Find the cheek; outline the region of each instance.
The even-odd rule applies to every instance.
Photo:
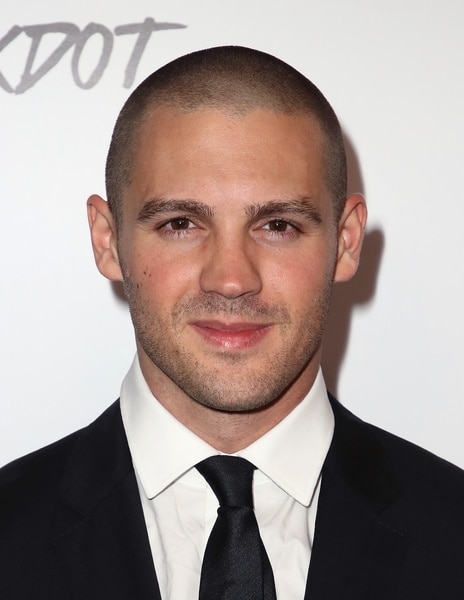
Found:
[[[132,282],[137,282],[137,289],[142,297],[151,304],[166,305],[173,303],[186,294],[190,293],[199,286],[195,282],[195,274],[191,264],[180,261],[171,261],[163,260],[162,262],[140,258],[140,263],[135,262],[134,265],[135,276],[131,277]]]
[[[335,250],[324,247],[317,251],[285,256],[269,270],[267,278],[270,289],[286,298],[293,298],[303,304],[307,304],[309,298],[317,297],[321,291],[325,290],[328,284],[332,284],[335,261]]]

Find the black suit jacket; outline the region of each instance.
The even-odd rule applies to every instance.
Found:
[[[331,399],[335,416],[335,434],[323,470],[314,541],[305,600],[464,600],[464,472],[416,447],[359,420]],[[159,592],[136,482],[120,414],[119,403],[115,403],[92,425],[56,443],[6,466],[0,472],[0,600],[160,600]]]

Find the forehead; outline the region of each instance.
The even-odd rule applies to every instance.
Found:
[[[323,180],[322,134],[319,124],[309,116],[300,114],[290,115],[263,109],[257,109],[238,115],[229,111],[208,109],[186,112],[159,106],[145,116],[137,141],[131,189],[139,198],[149,194],[161,197],[168,193],[190,198],[191,190],[212,192],[214,187],[230,191],[261,186],[263,192],[267,185],[270,191],[275,186],[306,186],[321,187]],[[289,190],[288,193],[307,193],[308,190]]]
[[[195,142],[195,144],[209,146],[223,141],[228,148],[235,141],[239,143],[246,139],[248,144],[266,140],[274,144],[292,145],[295,149],[299,145],[305,150],[320,144],[322,140],[321,128],[317,120],[311,116],[302,113],[292,114],[281,113],[262,108],[258,108],[244,112],[236,112],[232,109],[200,109],[189,111],[182,111],[167,107],[158,107],[146,112],[138,138],[139,154],[158,148],[164,144],[177,145],[180,151],[185,141]]]

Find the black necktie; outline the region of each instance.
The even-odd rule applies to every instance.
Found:
[[[208,482],[219,500],[218,516],[208,540],[203,561],[200,584],[199,600],[276,600],[276,594],[272,569],[260,536],[253,508],[252,485],[254,465],[242,458],[230,456],[213,456],[197,465],[198,470]]]

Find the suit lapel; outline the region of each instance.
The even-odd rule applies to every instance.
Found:
[[[67,468],[62,484],[54,518],[53,544],[57,558],[73,596],[77,600],[100,600],[105,597],[114,600],[160,600],[159,588],[157,583],[137,485],[117,402],[92,425],[82,432]]]
[[[305,600],[355,600],[392,600],[398,597],[397,588],[409,539],[396,525],[391,515],[391,509],[399,497],[400,491],[385,460],[382,448],[371,427],[358,420],[331,398],[335,419],[335,429],[333,441],[323,468],[314,540]]]

